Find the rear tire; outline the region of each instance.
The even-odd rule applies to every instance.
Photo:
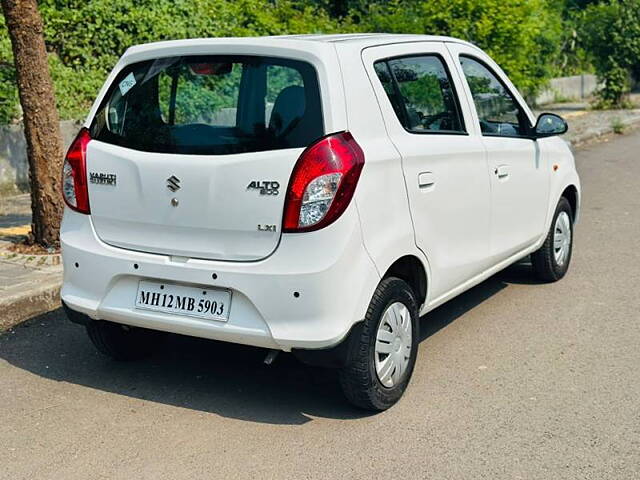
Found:
[[[554,282],[563,278],[567,271],[571,260],[573,241],[573,212],[569,201],[563,196],[557,206],[548,234],[541,248],[531,255],[532,263],[535,275],[541,280],[545,282]]]
[[[144,358],[148,356],[155,351],[162,342],[164,336],[163,332],[133,327],[111,322],[98,320],[88,322],[86,327],[88,335],[97,350],[106,355],[118,361],[129,361]]]
[[[340,382],[345,395],[353,405],[367,410],[382,411],[391,407],[400,399],[407,387],[415,365],[419,340],[419,320],[417,304],[414,293],[407,283],[398,278],[390,277],[381,281],[373,296],[361,328],[357,330],[358,334],[350,339],[346,365],[340,371]]]

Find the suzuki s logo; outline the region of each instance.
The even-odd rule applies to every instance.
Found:
[[[170,191],[175,192],[181,188],[180,185],[180,179],[173,175],[167,179],[167,187]]]

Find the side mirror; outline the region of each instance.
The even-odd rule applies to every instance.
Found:
[[[559,135],[566,133],[568,129],[568,124],[563,118],[558,115],[551,113],[542,113],[538,118],[534,130],[534,134],[535,138],[542,138]]]

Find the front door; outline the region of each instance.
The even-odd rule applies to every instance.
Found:
[[[491,182],[491,207],[492,213],[490,250],[493,263],[497,263],[530,246],[537,241],[544,230],[547,210],[549,171],[546,157],[541,154],[540,145],[530,137],[530,133],[533,117],[518,93],[498,67],[487,57],[476,50],[460,44],[449,44],[458,72],[466,78],[465,89],[473,100],[475,121],[480,127],[483,142],[487,150],[489,175]]]

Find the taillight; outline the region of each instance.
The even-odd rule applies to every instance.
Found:
[[[285,203],[283,226],[283,232],[301,232],[321,229],[338,219],[348,206],[354,192],[364,164],[364,153],[349,132],[343,132],[324,137],[310,146],[302,153],[295,166],[288,187]]]
[[[62,190],[64,199],[69,208],[81,213],[90,214],[86,168],[86,157],[87,145],[91,139],[88,129],[82,128],[72,143],[64,159],[62,179]]]

